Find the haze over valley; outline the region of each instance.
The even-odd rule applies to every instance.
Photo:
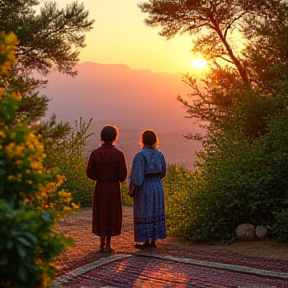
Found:
[[[81,119],[86,122],[93,118],[89,131],[95,134],[88,139],[88,148],[89,153],[95,148],[99,146],[100,141],[99,134],[102,127],[107,124],[115,124],[119,129],[119,140],[115,146],[124,152],[128,166],[131,166],[133,156],[139,149],[139,137],[142,130],[149,128],[155,130],[158,134],[160,143],[159,148],[164,153],[168,163],[184,164],[189,168],[193,167],[195,151],[201,150],[201,142],[187,139],[182,136],[188,133],[200,132],[199,123],[185,117],[186,111],[182,104],[177,100],[177,95],[186,96],[191,91],[189,86],[181,80],[181,73],[174,74],[162,73],[154,73],[148,70],[133,70],[122,64],[101,64],[89,62],[85,62],[74,67],[78,72],[77,76],[73,78],[55,72],[49,75],[47,88],[42,91],[50,100],[45,122],[55,113],[58,121],[70,122],[73,127],[75,121]]]

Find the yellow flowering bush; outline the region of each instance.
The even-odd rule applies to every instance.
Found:
[[[16,112],[21,100],[21,95],[10,91],[5,78],[9,75],[10,63],[14,61],[14,50],[17,44],[17,38],[12,34],[6,34],[0,31],[0,153],[0,287],[49,287],[53,280],[55,269],[52,264],[66,247],[73,245],[73,240],[56,231],[54,227],[56,219],[65,217],[66,213],[72,209],[76,209],[77,205],[71,203],[71,194],[63,190],[61,186],[66,179],[60,175],[54,178],[55,171],[46,171],[43,166],[43,160],[45,156],[40,136],[27,123],[19,121]]]
[[[11,67],[11,63],[16,61],[15,54],[15,48],[18,43],[17,37],[12,33],[6,34],[2,31],[0,31],[0,64],[1,62],[0,69],[0,74],[3,78],[3,76],[8,76],[10,73]],[[2,90],[2,93],[0,92],[1,95],[3,92]]]
[[[0,196],[10,201],[17,201],[21,199],[33,206],[35,210],[41,212],[41,210],[49,209],[54,212],[56,219],[63,218],[68,211],[77,206],[71,204],[71,195],[60,188],[65,180],[64,176],[58,175],[56,181],[51,182],[48,172],[44,170],[42,162],[45,156],[43,148],[40,141],[40,136],[36,136],[27,124],[17,123],[17,125],[13,125],[9,127],[6,125],[2,128],[0,123],[1,136],[0,144],[2,148],[0,154],[1,163],[5,163],[5,169],[2,168],[2,175],[5,176],[1,180]]]

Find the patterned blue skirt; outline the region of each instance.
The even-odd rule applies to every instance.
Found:
[[[166,220],[165,209],[164,192],[162,182],[159,177],[153,177],[149,178],[145,178],[142,185],[137,191],[134,197],[134,238],[135,242],[143,242],[146,240],[152,240],[163,239],[167,237],[166,230]]]

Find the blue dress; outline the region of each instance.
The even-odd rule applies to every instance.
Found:
[[[134,238],[135,242],[142,242],[146,240],[154,240],[167,238],[166,231],[166,222],[164,194],[164,191],[161,179],[166,176],[166,162],[164,156],[160,150],[152,148],[143,148],[134,156],[130,179],[130,185],[133,185],[133,183],[139,187],[134,197]]]

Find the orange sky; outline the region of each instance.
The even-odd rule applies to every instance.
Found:
[[[191,64],[194,56],[189,52],[192,47],[190,39],[188,35],[182,35],[168,41],[165,38],[158,35],[159,29],[146,26],[143,21],[147,15],[141,12],[136,3],[142,2],[138,0],[77,0],[84,3],[86,8],[90,14],[90,19],[95,19],[94,28],[92,31],[86,34],[86,42],[87,46],[81,51],[80,58],[81,62],[90,61],[103,64],[116,64],[120,63],[128,65],[131,69],[148,69],[154,72],[170,72],[168,73],[180,72],[185,73],[192,69]],[[59,0],[59,5],[64,5],[72,1],[70,0]]]

